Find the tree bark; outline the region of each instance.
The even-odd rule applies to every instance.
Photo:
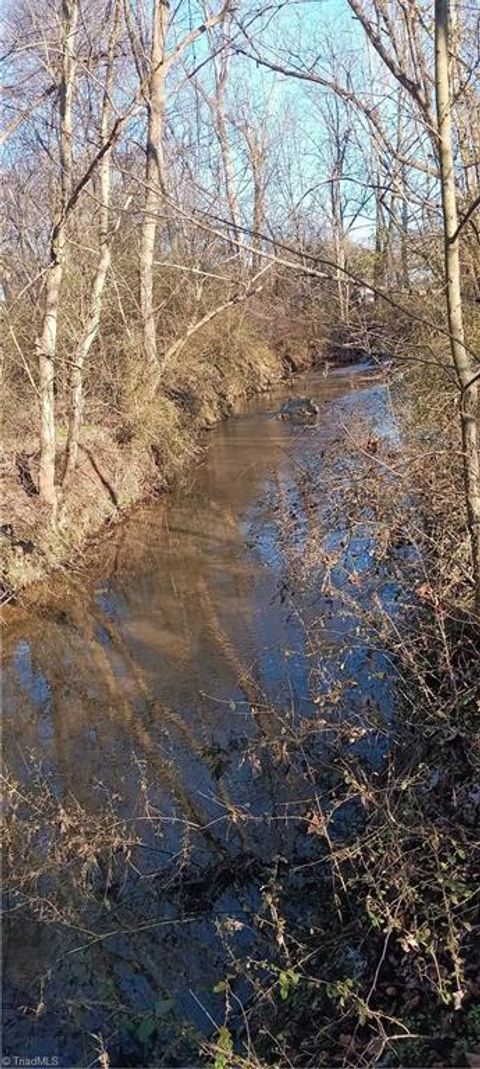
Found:
[[[165,191],[164,128],[165,118],[165,82],[167,67],[165,60],[165,48],[170,12],[168,3],[164,0],[154,0],[152,19],[152,40],[150,76],[148,90],[147,111],[146,189],[143,221],[141,231],[140,264],[140,301],[144,352],[147,368],[158,369],[159,363],[157,348],[153,290],[153,266],[158,217]]]
[[[341,199],[341,162],[337,159],[335,163],[331,180],[331,201],[334,253],[337,266],[336,271],[336,279],[338,295],[340,319],[343,323],[348,324],[349,320],[348,293],[348,281],[345,275],[346,258],[345,249],[345,237]]]
[[[242,130],[246,145],[250,164],[252,187],[252,222],[251,227],[253,251],[251,268],[253,276],[259,271],[262,263],[261,251],[262,247],[262,239],[261,234],[265,219],[266,179],[265,170],[268,147],[268,132],[264,120],[257,130],[249,122],[246,117]]]
[[[209,17],[200,25],[188,32],[175,48],[167,54],[166,43],[170,20],[170,9],[169,0],[153,0],[152,17],[152,41],[150,63],[150,74],[147,91],[147,144],[145,178],[146,192],[140,242],[140,303],[142,323],[143,345],[147,373],[150,377],[149,390],[153,395],[157,390],[163,368],[163,363],[157,348],[153,284],[153,271],[158,218],[166,194],[165,151],[164,141],[165,133],[166,77],[176,59],[203,34],[224,20],[229,10],[231,0],[225,0],[218,14]]]
[[[99,168],[100,211],[99,232],[99,255],[90,298],[90,312],[73,355],[70,383],[70,408],[62,486],[65,489],[71,481],[77,461],[79,439],[83,410],[83,374],[84,366],[99,330],[103,293],[111,261],[111,248],[113,233],[109,233],[109,216],[111,181],[111,161],[112,145],[103,155]],[[114,19],[109,41],[104,91],[102,101],[100,124],[100,136],[102,145],[108,142],[111,90],[113,73],[114,53],[118,27],[118,5],[115,10]]]
[[[39,493],[41,500],[52,509],[52,515],[56,515],[57,495],[55,481],[55,424],[54,387],[60,293],[64,267],[67,216],[66,207],[70,193],[72,176],[72,107],[76,68],[75,39],[78,17],[78,0],[63,0],[62,12],[63,28],[62,63],[62,77],[60,87],[60,184],[61,190],[59,207],[50,245],[50,261],[46,277],[44,312],[41,331],[37,343],[39,371],[40,413],[40,438]]]
[[[385,288],[387,280],[388,250],[388,232],[385,217],[385,210],[382,202],[381,183],[381,177],[378,171],[375,179],[377,188],[375,209],[376,213],[375,232],[375,254],[373,275],[374,277],[374,284],[377,291],[381,291]],[[377,306],[381,303],[381,297],[378,292],[375,296],[375,302]]]
[[[463,456],[463,464],[468,526],[470,539],[476,610],[480,613],[480,467],[479,444],[478,384],[474,377],[473,365],[465,345],[462,304],[457,203],[456,198],[452,128],[449,41],[449,0],[435,0],[435,81],[444,237],[445,278],[451,353],[460,387],[460,410]]]
[[[229,57],[223,52],[217,57],[212,46],[213,67],[215,82],[215,94],[213,104],[217,136],[219,144],[222,163],[226,198],[231,221],[234,240],[232,251],[237,252],[235,243],[239,240],[240,232],[239,227],[240,213],[236,185],[235,174],[226,122],[225,109],[225,91],[228,77]]]

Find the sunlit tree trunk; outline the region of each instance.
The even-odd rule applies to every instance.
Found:
[[[408,289],[410,284],[409,257],[409,219],[408,196],[406,181],[405,168],[402,168],[401,177],[401,183],[402,195],[400,217],[400,284],[402,288]]]
[[[464,474],[468,527],[470,535],[476,609],[480,612],[480,467],[478,413],[478,389],[471,360],[465,345],[461,290],[458,219],[456,196],[452,129],[449,38],[449,0],[435,0],[435,80],[444,236],[445,278],[451,353],[461,390],[460,403]]]
[[[339,305],[339,312],[342,322],[349,323],[349,304],[348,295],[349,285],[345,273],[346,262],[344,221],[343,216],[341,186],[342,179],[343,159],[337,156],[331,182],[331,203],[333,238],[336,267],[336,277]]]
[[[111,146],[105,153],[99,166],[98,179],[100,198],[99,227],[99,255],[90,298],[90,312],[72,357],[70,409],[65,456],[65,464],[62,484],[64,488],[70,483],[76,465],[83,409],[83,382],[84,366],[99,330],[103,294],[111,260],[111,249],[112,235],[109,231],[109,215],[111,180]],[[117,35],[119,18],[119,9],[117,3],[109,44],[100,122],[100,144],[105,145],[108,139],[115,44]]]
[[[213,105],[216,129],[220,150],[224,178],[226,199],[231,222],[234,241],[234,251],[240,236],[239,226],[240,216],[234,166],[232,158],[231,145],[228,133],[225,111],[225,93],[228,77],[230,56],[224,50],[219,56],[215,56],[213,41],[212,43],[213,66],[215,81],[215,95]]]
[[[450,21],[449,37],[450,41],[450,59],[451,91],[455,99],[454,119],[459,150],[463,166],[465,191],[469,198],[473,200],[478,188],[477,178],[480,161],[478,154],[479,146],[474,137],[475,123],[480,117],[480,105],[475,84],[470,85],[470,79],[461,62],[460,51],[462,32],[458,0],[451,0],[449,17]]]
[[[152,15],[152,33],[151,62],[147,106],[147,142],[145,175],[146,187],[143,222],[141,230],[140,249],[140,293],[144,354],[148,368],[156,368],[159,364],[157,348],[153,285],[153,266],[158,217],[165,191],[164,131],[165,115],[165,82],[167,66],[165,62],[165,49],[170,13],[169,4],[164,0],[154,0]]]
[[[72,180],[72,108],[76,70],[75,39],[78,17],[78,0],[64,0],[62,10],[62,72],[59,95],[60,109],[60,194],[58,210],[50,245],[50,261],[46,276],[44,310],[41,330],[37,343],[39,375],[40,432],[39,493],[42,501],[49,505],[55,514],[57,499],[55,480],[55,420],[54,387],[60,293],[64,267],[67,218],[67,206]]]
[[[153,0],[152,11],[152,37],[149,80],[146,92],[147,100],[147,141],[145,179],[145,199],[140,241],[140,302],[144,353],[149,393],[156,393],[163,370],[163,362],[158,353],[155,316],[153,277],[156,238],[160,211],[166,207],[165,138],[166,81],[168,72],[186,49],[211,28],[223,21],[229,12],[230,0],[225,0],[219,12],[206,18],[200,25],[191,30],[167,54],[167,38],[171,16],[169,0]]]
[[[253,251],[252,256],[252,273],[255,274],[260,270],[262,262],[262,232],[264,227],[266,210],[266,168],[269,145],[267,125],[264,119],[256,128],[247,116],[242,129],[247,149],[252,183],[252,208],[251,239]]]
[[[377,177],[377,192],[375,209],[376,213],[375,232],[374,284],[378,292],[385,289],[387,277],[388,245],[388,230],[385,217],[385,210],[381,198],[381,183],[380,174]],[[379,304],[379,299],[377,295],[375,303]]]

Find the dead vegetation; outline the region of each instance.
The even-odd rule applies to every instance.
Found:
[[[371,359],[377,371],[364,385],[361,413],[352,394],[338,404],[323,448],[297,457],[288,478],[267,480],[270,500],[249,532],[253,543],[274,532],[282,573],[273,595],[289,613],[309,666],[308,711],[297,705],[287,666],[299,651],[279,644],[289,692],[272,698],[238,640],[224,627],[193,553],[171,576],[188,628],[172,627],[159,610],[128,641],[113,616],[82,590],[81,578],[39,586],[31,601],[38,642],[27,644],[20,611],[7,637],[20,694],[6,694],[47,760],[28,750],[16,722],[5,777],[5,891],[13,1037],[63,1045],[73,1064],[187,1065],[203,1062],[216,1068],[478,1066],[480,1062],[479,840],[480,800],[479,547],[479,153],[478,14],[471,3],[436,0],[435,11],[393,0],[347,0],[349,26],[303,23],[286,11],[221,5],[66,1],[48,6],[23,2],[7,4],[8,74],[5,234],[1,297],[4,315],[1,582],[5,599],[75,559],[91,536],[115,523],[130,505],[176,485],[202,453],[204,432],[252,395],[317,362]],[[154,694],[152,665],[169,660],[181,690],[193,632],[213,649],[216,675],[231,687],[221,700],[223,719],[243,726],[221,743],[204,725],[213,697],[203,694],[198,723]],[[131,533],[97,555],[105,582],[157,554],[158,515],[144,519],[150,548],[133,550],[142,515]],[[86,783],[64,755],[77,742],[77,761],[93,750],[104,757],[101,777]],[[183,974],[193,1001],[208,987],[197,1018],[170,994]],[[235,627],[242,627],[249,569],[234,582]],[[109,746],[117,731],[129,760],[120,786]],[[226,544],[236,558],[235,517],[226,513]],[[135,657],[135,641],[149,649],[148,673]],[[47,690],[56,729],[43,715]]]
[[[145,390],[134,325],[117,336],[116,329],[102,342],[95,366],[85,382],[86,402],[74,479],[62,495],[56,523],[52,529],[50,510],[38,500],[38,444],[32,429],[35,423],[35,407],[22,375],[13,363],[7,363],[4,404],[4,448],[2,474],[2,585],[6,598],[64,562],[109,521],[115,520],[127,507],[178,483],[202,449],[201,433],[229,414],[245,399],[274,385],[293,370],[305,369],[323,353],[322,339],[316,336],[317,325],[286,310],[282,302],[284,316],[296,319],[295,333],[284,337],[282,322],[276,323],[272,309],[260,305],[247,312],[231,310],[196,335],[170,363],[161,394],[153,397]],[[59,382],[57,398],[57,467],[62,470],[66,438],[66,413],[62,421],[62,386]],[[170,314],[181,315],[175,306]]]
[[[163,943],[160,928],[174,910],[176,939],[190,946],[198,931],[206,954],[204,923],[223,948],[222,971],[213,968],[210,1041],[189,1030],[169,989],[141,1011],[115,991],[103,992],[98,1009],[99,981],[83,980],[84,1002],[65,1032],[79,1049],[81,1027],[100,1037],[113,1064],[131,1060],[152,1066],[201,1062],[252,1069],[266,1065],[473,1066],[480,1046],[478,916],[480,875],[478,770],[480,766],[478,626],[470,609],[468,555],[461,515],[454,507],[456,462],[448,390],[439,397],[438,384],[427,375],[415,387],[418,403],[429,410],[437,453],[446,459],[432,471],[430,431],[419,436],[416,412],[403,404],[404,380],[344,396],[336,404],[321,457],[305,452],[278,486],[265,491],[285,564],[283,595],[301,630],[310,666],[311,713],[301,715],[292,699],[284,706],[274,702],[220,620],[205,585],[200,592],[201,627],[246,700],[256,729],[238,750],[199,740],[187,719],[156,702],[118,627],[98,609],[84,615],[79,598],[61,616],[57,599],[45,604],[44,630],[53,629],[45,648],[58,650],[58,665],[48,671],[62,681],[65,656],[80,679],[85,640],[95,651],[95,700],[104,715],[125,717],[136,754],[130,763],[137,801],[134,810],[98,783],[94,805],[79,802],[73,791],[60,800],[42,769],[33,767],[29,786],[10,773],[6,776],[6,885],[11,919],[34,916],[102,977],[111,939],[122,936],[150,983],[152,941],[161,962],[174,952],[175,941]],[[279,808],[252,813],[228,789],[231,768],[248,777],[254,793],[263,782],[287,793]],[[212,787],[199,797],[169,757],[187,745],[206,770]],[[62,1008],[63,955],[59,955],[43,990],[45,1030]],[[149,710],[161,718],[168,742],[160,746],[147,728]],[[165,783],[174,800],[175,850],[171,849],[172,811],[160,794]],[[98,625],[108,636],[108,646],[91,642]],[[112,657],[123,665],[118,679],[112,672]]]

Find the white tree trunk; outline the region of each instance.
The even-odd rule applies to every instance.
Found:
[[[340,317],[343,323],[349,323],[348,281],[345,275],[346,260],[345,247],[345,236],[341,200],[342,160],[337,158],[331,180],[331,198],[332,220],[333,240],[336,265],[336,277]]]
[[[71,481],[75,469],[78,452],[78,445],[83,413],[83,368],[99,329],[103,292],[110,264],[111,256],[110,244],[108,240],[103,243],[99,258],[91,295],[91,310],[82,334],[74,352],[72,360],[70,409],[65,458],[65,467],[62,481],[62,485],[65,489]]]
[[[451,96],[449,69],[450,65],[449,44],[449,0],[435,0],[435,74],[439,153],[444,233],[445,277],[451,352],[461,391],[460,404],[464,476],[468,526],[470,538],[476,609],[480,612],[480,471],[478,393],[477,381],[472,382],[474,375],[473,365],[465,345],[462,305],[458,225],[452,133]]]
[[[146,192],[140,242],[140,305],[141,309],[144,355],[148,369],[158,369],[159,363],[157,349],[153,286],[153,267],[158,217],[165,189],[164,129],[165,115],[165,82],[167,67],[165,60],[165,47],[169,18],[169,8],[165,0],[154,0],[152,16],[153,23],[152,34],[151,63],[147,105],[148,111],[146,165]]]
[[[51,249],[51,263],[47,275],[42,331],[37,341],[37,348],[39,371],[40,435],[39,492],[41,500],[54,509],[56,505],[55,466],[55,427],[54,394],[55,359],[60,290],[63,271],[63,235],[60,233],[60,241]]]
[[[70,408],[65,457],[65,463],[62,485],[65,489],[71,481],[77,461],[79,437],[83,412],[83,368],[99,331],[103,294],[111,260],[111,245],[114,233],[109,233],[109,216],[111,181],[111,158],[112,146],[105,153],[99,166],[100,212],[99,235],[99,255],[90,298],[90,312],[72,357]],[[108,143],[111,94],[115,45],[117,40],[119,8],[117,4],[110,36],[100,122],[101,146]]]
[[[188,32],[170,53],[165,50],[170,18],[170,8],[168,0],[153,0],[152,13],[152,41],[150,63],[150,74],[147,92],[147,145],[145,179],[146,192],[140,242],[140,301],[144,354],[147,372],[150,376],[149,391],[153,395],[158,387],[164,364],[158,354],[156,330],[153,283],[153,271],[159,211],[165,203],[166,181],[164,136],[165,132],[166,80],[168,72],[173,64],[187,48],[206,32],[224,20],[228,14],[231,0],[225,0],[219,12],[205,19],[200,25]]]
[[[239,226],[241,214],[239,206],[234,164],[232,156],[225,115],[225,92],[228,79],[230,55],[224,51],[218,57],[215,53],[215,48],[212,40],[212,59],[215,82],[215,92],[213,104],[213,111],[220,149],[225,187],[226,200],[232,225],[233,240],[232,251],[236,253],[240,234]],[[224,29],[225,36],[229,40],[230,26]]]
[[[39,492],[41,500],[51,507],[53,516],[56,512],[57,497],[55,481],[55,426],[54,393],[55,365],[60,295],[64,264],[67,219],[66,208],[71,188],[72,172],[72,107],[76,70],[75,39],[78,17],[78,0],[64,0],[63,8],[62,78],[60,88],[60,201],[50,246],[50,261],[46,277],[44,310],[41,330],[37,343],[37,351],[39,367],[40,428]]]

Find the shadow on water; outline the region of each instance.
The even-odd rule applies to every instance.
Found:
[[[259,918],[270,924],[266,892],[280,865],[299,872],[318,857],[318,840],[308,834],[308,817],[332,768],[330,726],[342,716],[352,746],[363,747],[367,761],[380,763],[388,745],[388,725],[396,704],[392,666],[352,603],[400,612],[398,580],[377,565],[375,527],[368,515],[352,530],[338,503],[343,487],[362,475],[362,448],[346,453],[348,441],[381,441],[392,451],[398,445],[386,387],[362,387],[357,370],[324,378],[315,373],[297,381],[295,392],[314,396],[320,405],[318,424],[304,428],[272,417],[287,395],[286,387],[251,403],[242,415],[214,429],[205,460],[185,490],[139,512],[113,531],[87,563],[93,579],[57,581],[40,611],[27,618],[14,612],[5,640],[4,757],[21,793],[40,783],[47,802],[38,814],[22,793],[19,814],[31,807],[32,835],[26,850],[33,867],[23,882],[9,872],[4,944],[7,984],[4,1051],[24,1057],[58,1056],[60,1065],[93,1065],[105,1037],[114,1065],[183,1065],[196,1060],[199,1043],[222,1019],[222,996],[213,990],[224,976],[232,954],[262,957]],[[110,869],[96,855],[89,829],[96,819],[114,845],[119,823],[131,842],[112,847]],[[65,866],[62,845],[75,821],[76,844]],[[245,980],[235,990],[240,1003],[253,997]],[[57,849],[61,864],[33,865]],[[69,865],[80,874],[78,888],[69,877]],[[70,814],[58,829],[55,813]]]

